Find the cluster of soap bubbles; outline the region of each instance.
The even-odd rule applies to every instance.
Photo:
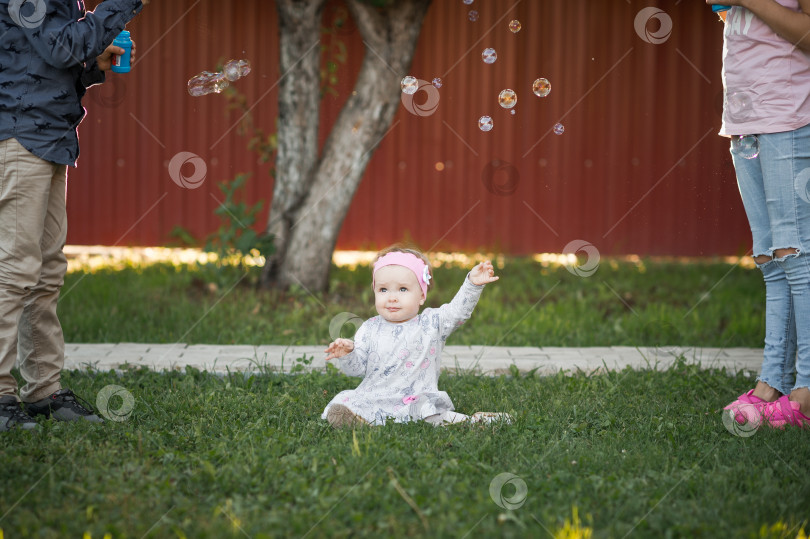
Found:
[[[247,75],[251,72],[251,63],[247,60],[229,60],[224,66],[222,72],[213,73],[213,72],[204,71],[188,81],[188,88],[189,94],[196,97],[212,93],[219,93],[229,86],[229,84]]]
[[[517,103],[517,93],[512,89],[502,89],[498,96],[498,102],[501,107],[509,111],[512,115],[516,114],[514,108]],[[551,90],[551,85],[548,79],[541,77],[535,80],[532,85],[532,92],[538,97],[547,97]],[[411,95],[417,92],[419,88],[419,83],[416,77],[409,75],[401,79],[401,89],[403,93]],[[482,51],[481,56],[484,63],[490,65],[495,63],[498,58],[497,52],[494,48],[488,47]],[[487,114],[479,118],[478,127],[483,132],[490,132],[494,126],[493,118]],[[517,34],[522,28],[521,21],[514,19],[508,23],[508,28],[513,34]],[[552,131],[559,136],[564,133],[564,127],[560,122],[553,126]],[[468,13],[468,19],[474,22],[478,20],[478,12],[473,10]],[[437,77],[431,82],[435,88],[441,88],[443,84],[441,78]],[[461,0],[466,5],[472,5],[475,0]]]
[[[511,114],[515,114],[514,108],[517,103],[517,93],[511,89],[503,89],[498,96],[498,102],[501,107],[510,111]],[[532,89],[533,93],[540,98],[549,95],[551,88],[550,82],[545,78],[538,78],[533,82]],[[493,126],[491,117],[487,116],[482,116],[479,120],[479,129],[486,132],[491,130]],[[554,133],[560,135],[564,132],[564,126],[558,122],[553,128]],[[494,49],[485,49],[484,54],[488,54],[487,51],[491,51],[491,57],[496,57]],[[485,56],[485,62],[487,61]]]
[[[514,108],[517,103],[517,93],[512,89],[503,89],[498,96],[498,102],[501,107],[510,111],[511,114],[515,114]],[[538,78],[533,82],[532,89],[533,93],[539,97],[544,97],[550,94],[551,88],[550,82],[545,78]],[[484,116],[479,119],[479,129],[486,132],[491,130],[493,126],[492,119],[488,116]],[[560,135],[564,132],[564,126],[558,122],[553,128],[554,133]],[[485,49],[484,54],[491,50],[491,56],[496,57],[494,49]],[[487,61],[485,56],[485,62]]]
[[[410,75],[403,78],[400,83],[402,92],[409,95],[412,95],[418,91],[419,87],[418,79]],[[432,81],[433,86],[438,89],[443,86],[443,82],[441,78],[435,77]]]
[[[498,102],[501,107],[510,111],[512,115],[516,114],[514,108],[517,103],[517,93],[512,89],[507,88],[501,91],[498,96]],[[551,87],[550,82],[545,78],[538,78],[533,82],[532,91],[537,97],[544,97],[550,94]],[[483,62],[490,65],[497,61],[498,56],[496,49],[487,47],[482,52],[482,58]],[[479,130],[487,132],[493,129],[493,122],[491,116],[482,116],[479,120]],[[513,34],[517,34],[521,30],[522,26],[519,20],[515,19],[509,22],[508,27]],[[564,125],[557,123],[552,130],[558,135],[564,133]],[[462,0],[467,4],[467,0]]]
[[[472,10],[468,12],[468,18],[471,22],[475,22],[478,20],[479,16],[478,11],[474,10]],[[465,5],[470,5],[472,4],[474,0],[462,0]]]

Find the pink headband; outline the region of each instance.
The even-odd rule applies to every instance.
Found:
[[[399,265],[411,270],[415,275],[425,297],[427,294],[427,288],[431,278],[428,267],[422,259],[410,253],[396,251],[392,251],[381,257],[374,263],[373,274],[375,275],[380,268],[391,265]]]

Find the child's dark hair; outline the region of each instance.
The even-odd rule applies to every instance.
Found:
[[[427,290],[430,291],[434,285],[434,281],[431,264],[426,255],[416,248],[411,247],[398,243],[385,248],[377,253],[371,264],[372,270],[375,263],[382,257],[391,252],[402,252],[411,254],[421,259],[426,265],[431,278],[427,286]]]

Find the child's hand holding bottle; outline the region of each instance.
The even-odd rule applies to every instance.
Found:
[[[722,5],[715,2],[722,1],[726,0],[706,0],[706,3],[709,4],[714,12],[723,12],[729,10],[731,6],[729,5]]]

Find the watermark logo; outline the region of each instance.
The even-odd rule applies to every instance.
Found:
[[[122,422],[127,420],[131,414],[134,408],[135,400],[133,396],[128,390],[121,386],[115,385],[107,385],[99,391],[96,401],[96,407],[103,416],[109,420],[117,422]],[[120,399],[120,405],[113,407],[118,404],[118,399]]]
[[[342,312],[331,319],[329,326],[329,334],[332,341],[342,337],[342,331],[345,325],[349,324],[353,326],[355,332],[364,321],[358,315],[348,312]]]
[[[179,152],[173,157],[169,163],[168,168],[170,176],[175,183],[182,188],[189,189],[196,189],[202,185],[207,175],[207,166],[204,160],[197,155],[191,152]],[[189,175],[184,175],[183,170],[187,164],[193,166],[193,173]]]
[[[796,176],[794,184],[795,189],[799,197],[806,203],[810,203],[810,167],[804,169]]]
[[[438,108],[440,99],[439,90],[430,82],[421,79],[417,79],[418,84],[418,88],[413,94],[401,93],[401,102],[408,112],[417,116],[424,117],[430,116],[435,113]],[[423,92],[427,95],[423,102],[417,103],[415,97]]]
[[[45,0],[10,0],[8,4],[8,13],[11,18],[18,26],[30,29],[38,28],[44,20],[46,13],[46,9]]]
[[[573,274],[582,277],[588,277],[594,274],[598,269],[600,262],[600,255],[598,250],[594,245],[587,241],[578,239],[568,243],[563,250],[563,254],[576,258],[577,262],[574,264],[565,264],[566,269]],[[584,261],[580,261],[579,253],[584,253],[585,257]]]
[[[516,475],[511,473],[506,472],[497,475],[491,482],[489,488],[489,494],[494,503],[500,507],[511,511],[520,508],[525,502],[528,490],[526,483],[523,479]],[[504,496],[504,486],[511,485],[514,489],[514,493],[510,496]]]
[[[743,404],[735,409],[723,410],[722,416],[722,420],[725,427],[732,435],[745,438],[753,436],[762,424],[762,420],[760,412],[752,405]]]
[[[498,196],[507,196],[513,194],[517,189],[520,177],[518,170],[513,164],[506,161],[496,159],[486,164],[482,171],[482,182],[486,189],[491,193]]]
[[[634,27],[637,34],[643,41],[653,44],[660,44],[666,42],[669,38],[671,34],[673,25],[670,17],[662,10],[656,7],[647,7],[640,10],[637,14],[634,21]],[[658,29],[653,31],[649,28],[656,23],[651,24],[652,20],[658,22]]]
[[[107,77],[105,84],[95,86],[88,93],[91,100],[101,106],[107,108],[116,108],[123,102],[127,92],[127,87],[122,77]]]

